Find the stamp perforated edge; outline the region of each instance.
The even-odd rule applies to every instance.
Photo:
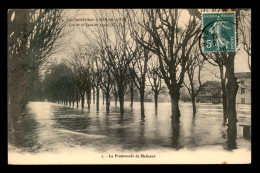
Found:
[[[238,43],[237,32],[238,27],[237,24],[236,12],[234,11],[223,11],[221,12],[201,12],[201,18],[202,22],[201,24],[202,34],[203,36],[203,32],[204,28],[203,29],[204,23],[203,18],[203,14],[214,14],[233,13],[234,15],[234,20],[233,22],[235,26],[234,28],[235,30],[235,50],[225,51],[226,52],[237,52]],[[205,53],[209,53],[222,52],[220,51],[205,51],[203,46],[202,51]]]

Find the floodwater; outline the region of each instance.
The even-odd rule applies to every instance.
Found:
[[[251,125],[251,105],[237,105],[237,115],[238,119],[237,128],[237,139],[232,142],[236,143],[230,147],[228,138],[226,132],[227,126],[223,125],[222,105],[207,104],[197,103],[197,114],[193,118],[191,102],[180,102],[180,107],[181,115],[179,127],[173,127],[171,120],[171,108],[170,103],[159,103],[157,116],[155,113],[153,102],[145,102],[145,117],[141,119],[140,108],[140,103],[135,102],[133,108],[130,108],[130,102],[125,102],[125,115],[120,114],[119,106],[115,107],[112,101],[110,113],[105,113],[105,106],[100,102],[100,110],[96,112],[96,105],[92,104],[90,110],[66,106],[54,103],[46,102],[30,102],[27,106],[26,114],[24,118],[18,122],[18,130],[8,134],[8,149],[10,158],[10,153],[27,154],[34,156],[40,156],[41,153],[66,153],[68,158],[73,149],[83,152],[86,151],[92,151],[100,153],[107,153],[114,151],[132,153],[138,153],[144,151],[167,151],[188,151],[192,153],[193,151],[212,150],[219,152],[230,152],[242,150],[250,157],[251,149],[251,140],[243,138],[243,129],[241,125]]]

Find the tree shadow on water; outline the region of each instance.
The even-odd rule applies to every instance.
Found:
[[[138,131],[139,136],[138,137],[138,144],[140,148],[144,147],[146,145],[145,134],[145,124],[146,126],[145,122],[145,118],[143,117],[141,117],[139,124],[140,125]]]
[[[233,127],[228,127],[227,130],[227,140],[226,144],[227,150],[231,151],[235,149],[237,149],[237,141],[236,143],[237,135],[237,127],[235,126]]]
[[[16,131],[11,133],[12,132],[8,133],[8,143],[14,147],[18,148],[24,151],[34,152],[38,152],[41,148],[41,145],[38,141],[39,135],[37,131],[39,124],[33,117],[35,116],[27,112],[26,113],[26,117],[19,120],[15,125],[15,127]]]
[[[182,148],[181,144],[180,143],[180,122],[178,122],[172,121],[171,123],[172,127],[172,131],[171,142],[171,147],[175,149],[176,150],[178,150]]]

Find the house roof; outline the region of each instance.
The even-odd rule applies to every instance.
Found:
[[[242,72],[240,73],[235,73],[235,75],[238,79],[241,78],[251,78],[251,72]]]
[[[202,97],[205,96],[212,96],[220,91],[217,89],[221,88],[221,83],[217,81],[206,81],[203,85],[202,83],[202,88],[209,88],[210,91],[204,92],[200,91],[198,95]],[[218,95],[213,96],[215,97]]]
[[[217,81],[206,81],[203,85],[202,83],[202,87],[209,86],[217,87],[221,87],[221,83]]]

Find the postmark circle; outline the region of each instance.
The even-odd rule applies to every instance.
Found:
[[[214,65],[217,65],[214,63],[219,63],[217,59],[215,57],[214,59],[214,54],[218,53],[227,52],[235,52],[237,44],[236,43],[236,28],[235,19],[234,17],[232,22],[232,20],[228,20],[222,19],[218,16],[219,17],[211,17],[211,19],[206,22],[202,20],[202,26],[203,26],[201,34],[199,36],[199,49],[202,56],[209,62]],[[215,13],[211,15],[216,15]]]

